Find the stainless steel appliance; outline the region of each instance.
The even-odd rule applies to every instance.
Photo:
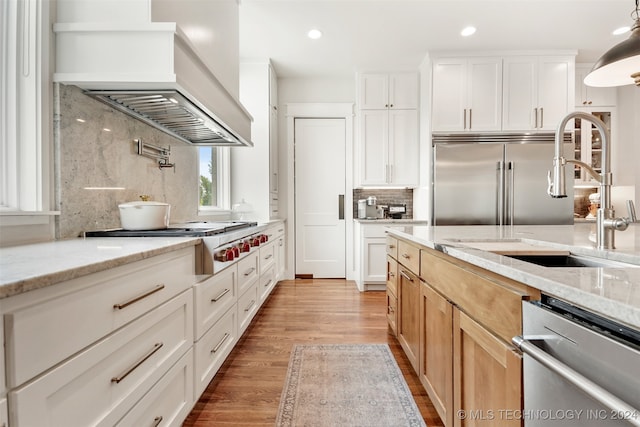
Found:
[[[547,173],[552,167],[555,134],[551,133],[530,134],[477,134],[433,135],[432,182],[433,186],[432,215],[434,225],[495,224],[499,225],[538,224],[573,224],[573,194],[564,199],[551,199],[547,193]],[[567,131],[564,139],[567,153],[573,151],[573,135]],[[567,180],[572,179],[571,171],[567,167]]]
[[[227,222],[196,222],[177,224],[171,224],[167,229],[147,230],[131,230],[117,229],[90,231],[83,233],[85,237],[201,237],[203,245],[201,268],[200,274],[214,274],[226,267],[229,263],[234,262],[251,252],[258,249],[260,245],[268,242],[268,236],[260,233],[268,227],[264,225],[259,225],[255,222],[239,221],[231,221]]]
[[[524,410],[521,415],[526,427],[581,426],[640,426],[640,331],[616,323],[554,298],[543,295],[541,302],[523,302],[523,337],[514,337],[513,342],[523,351],[524,395]]]

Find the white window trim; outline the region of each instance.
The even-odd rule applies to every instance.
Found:
[[[198,206],[198,215],[201,216],[229,214],[230,210],[230,147],[217,147],[216,151],[217,155],[217,162],[218,168],[216,182],[217,187],[218,203],[216,206]]]

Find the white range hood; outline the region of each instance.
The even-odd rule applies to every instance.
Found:
[[[73,85],[85,89],[85,93],[111,105],[183,141],[200,145],[235,146],[251,146],[251,116],[234,96],[223,86],[203,60],[187,37],[174,22],[73,22],[54,24],[56,38],[56,71],[54,75],[55,82]]]

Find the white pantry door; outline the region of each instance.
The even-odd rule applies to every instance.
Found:
[[[344,212],[344,202],[346,173],[345,164],[346,126],[345,119],[296,118],[294,122],[295,199],[295,226],[296,256],[295,271],[297,276],[310,276],[317,278],[346,278],[346,259],[345,255],[346,239]]]

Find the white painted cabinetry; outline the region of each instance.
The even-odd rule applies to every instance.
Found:
[[[233,184],[231,190],[232,204],[239,203],[243,199],[252,205],[254,211],[251,215],[257,220],[266,221],[279,218],[278,195],[278,131],[277,76],[269,61],[251,62],[242,63],[240,67],[240,100],[250,113],[254,119],[251,127],[253,148],[242,150],[241,147],[232,149],[231,156],[232,167],[231,172]]]
[[[615,87],[592,87],[584,84],[584,79],[590,71],[592,67],[592,64],[577,63],[575,67],[576,68],[575,89],[575,107],[587,107],[616,106],[617,100],[617,93]]]
[[[433,95],[432,131],[495,131],[501,129],[502,99],[502,57],[475,57],[471,58],[448,57],[434,59],[433,68]]]
[[[564,55],[557,55],[535,56],[512,56],[503,58],[503,118],[502,129],[512,131],[548,130],[554,131],[564,116],[573,109],[575,98],[575,60],[574,56]]]
[[[359,177],[359,186],[395,186],[416,187],[419,182],[418,95],[418,79],[416,73],[399,73],[397,74],[364,74],[359,77],[359,116],[360,124],[358,165]]]

